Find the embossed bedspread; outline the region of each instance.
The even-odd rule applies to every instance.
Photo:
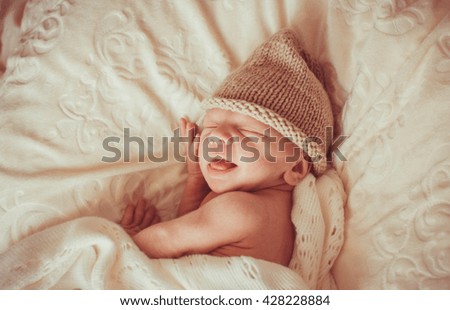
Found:
[[[434,0],[395,0],[387,1],[339,0],[327,1],[229,0],[169,1],[8,0],[0,2],[0,288],[270,288],[415,289],[438,288],[450,289],[450,136],[450,2]],[[311,175],[296,189],[293,216],[298,232],[296,248],[289,268],[245,257],[221,258],[197,255],[175,260],[151,260],[141,253],[117,224],[127,203],[142,195],[153,202],[164,221],[174,216],[186,176],[185,167],[164,150],[163,137],[171,137],[181,115],[197,121],[203,113],[198,103],[213,91],[229,72],[241,64],[260,43],[280,29],[288,27],[295,29],[308,52],[324,65],[329,93],[337,120],[335,134],[349,136],[341,145],[334,145],[343,156],[334,158],[336,166],[322,179],[315,180]],[[140,143],[125,143],[126,134],[145,143],[145,154],[168,154],[167,158],[139,158]],[[107,137],[115,137],[109,148],[104,142]],[[341,211],[345,201],[345,219]]]

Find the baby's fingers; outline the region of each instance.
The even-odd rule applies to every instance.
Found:
[[[200,138],[200,134],[198,133],[197,133],[191,146],[193,153],[195,161],[198,161],[198,154]]]
[[[190,137],[191,137],[193,141],[196,135],[200,135],[200,131],[198,125],[196,123],[190,122],[189,121],[187,128],[188,127],[189,138]]]
[[[199,133],[199,129],[196,123],[192,122],[190,122],[186,119],[184,118],[180,118],[180,136],[183,137],[188,137],[190,142],[192,141],[197,133]]]
[[[150,206],[147,210],[144,217],[142,221],[139,225],[139,228],[142,230],[148,227],[152,224],[154,217],[155,219],[156,214],[156,210],[154,207]]]
[[[146,201],[143,199],[139,200],[139,201],[135,210],[134,218],[133,223],[134,226],[139,226],[142,222],[144,218],[146,210]]]
[[[129,226],[133,223],[135,210],[136,206],[132,204],[128,204],[124,212],[123,216],[121,220],[120,225],[126,227],[124,226]]]
[[[187,124],[187,120],[184,118],[180,118],[180,133],[181,137],[185,137],[187,134],[186,126]]]

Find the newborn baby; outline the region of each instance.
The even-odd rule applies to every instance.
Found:
[[[188,160],[188,181],[178,211],[178,218],[150,226],[134,236],[135,243],[149,256],[154,258],[173,257],[195,253],[205,253],[221,256],[233,256],[246,255],[286,265],[290,262],[295,235],[290,216],[292,204],[292,189],[309,171],[309,163],[300,156],[296,161],[286,159],[294,156],[295,143],[284,141],[284,150],[279,149],[283,136],[266,125],[249,116],[235,112],[214,108],[207,112],[203,122],[199,148],[199,162]],[[137,206],[129,205],[122,221],[122,225],[133,233],[136,227],[143,228],[153,221],[154,210],[142,200]],[[251,143],[252,150],[258,150],[260,154],[259,158],[244,163],[240,158],[253,159],[243,148],[243,138],[255,138]],[[270,150],[271,159],[264,156],[265,141],[261,138],[268,134],[275,139]],[[182,119],[181,126],[183,136],[188,131],[198,130],[194,124]],[[225,144],[233,137],[232,144]],[[206,152],[203,146],[209,148],[210,152]],[[211,143],[204,143],[205,139],[209,139]],[[227,152],[226,145],[232,150]],[[231,153],[229,158],[226,153]]]
[[[212,97],[202,102],[206,110],[201,132],[197,126],[183,118],[180,123],[181,135],[189,138],[189,150],[193,150],[188,157],[188,178],[178,211],[178,217],[170,221],[160,222],[153,207],[143,200],[134,205],[128,205],[120,223],[133,238],[140,249],[151,258],[173,258],[189,254],[200,253],[221,256],[249,256],[288,266],[291,257],[295,238],[295,230],[291,221],[292,195],[293,188],[311,171],[318,176],[326,169],[326,158],[325,127],[334,125],[330,104],[320,80],[321,75],[318,67],[303,50],[292,32],[284,29],[273,36],[256,50],[250,58],[227,78]]]

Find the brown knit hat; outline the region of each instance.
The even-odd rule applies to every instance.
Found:
[[[204,107],[208,109],[219,108],[248,115],[270,126],[302,148],[309,156],[313,163],[313,173],[317,176],[323,173],[327,167],[326,157],[327,147],[325,138],[327,126],[333,126],[333,116],[329,99],[322,84],[323,76],[320,66],[303,50],[293,32],[286,29],[278,32],[257,48],[247,61],[228,76],[212,97],[203,101]]]

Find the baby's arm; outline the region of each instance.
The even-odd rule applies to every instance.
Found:
[[[198,158],[198,141],[194,144],[194,139],[199,139],[200,132],[196,124],[188,121],[184,118],[181,118],[180,122],[181,136],[189,138],[188,147],[186,148],[187,158],[188,178],[186,184],[180,203],[178,210],[178,216],[181,216],[198,208],[203,200],[210,191],[209,187],[206,182],[199,167]]]
[[[160,222],[160,219],[156,212],[156,209],[151,205],[144,199],[140,199],[136,205],[130,203],[126,208],[122,218],[120,224],[129,235],[133,236],[144,229],[152,225]]]
[[[179,217],[186,214],[199,208],[200,204],[210,191],[209,187],[203,177],[188,176],[188,178],[183,193],[178,210],[177,216]]]
[[[242,192],[234,192],[221,195],[208,202],[200,208],[174,220],[156,224],[147,228],[135,235],[133,239],[142,251],[152,258],[173,258],[188,254],[201,253],[208,253],[222,246],[238,242],[242,240],[257,229],[262,225],[261,216],[258,211],[258,208],[253,205],[255,201],[252,199],[251,194]]]

